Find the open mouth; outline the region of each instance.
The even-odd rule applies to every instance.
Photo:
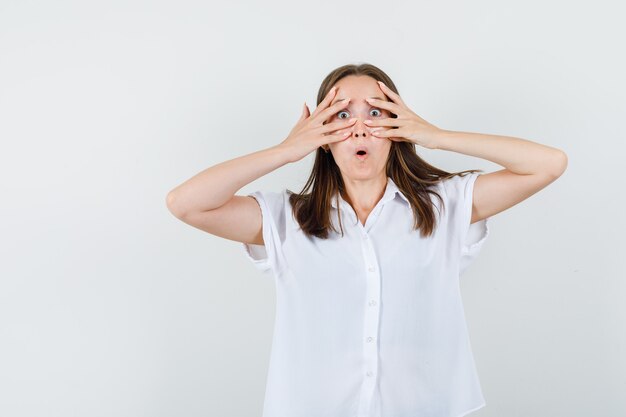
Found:
[[[356,151],[355,155],[358,159],[363,160],[367,158],[368,157],[368,153],[367,152],[365,149],[361,149]]]

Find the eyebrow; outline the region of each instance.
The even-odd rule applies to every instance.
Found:
[[[372,96],[374,97],[368,97],[374,99],[385,100],[381,97],[377,96]],[[337,101],[341,100],[343,99],[336,99],[331,102],[330,106],[334,105]]]

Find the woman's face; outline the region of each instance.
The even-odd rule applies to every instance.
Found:
[[[389,101],[381,89],[376,80],[368,76],[356,76],[352,75],[343,78],[336,83],[337,91],[331,105],[344,98],[351,98],[348,105],[324,122],[328,123],[356,117],[357,121],[351,127],[336,131],[337,134],[346,131],[351,131],[351,135],[345,140],[326,145],[329,149],[343,176],[355,180],[374,178],[381,175],[386,175],[385,170],[387,160],[391,146],[391,140],[384,138],[378,138],[371,135],[371,130],[387,130],[387,127],[369,127],[362,122],[366,120],[375,120],[379,118],[387,118],[392,117],[388,111],[370,105],[364,98],[377,98],[385,101]],[[367,148],[366,156],[357,156],[357,150],[361,147]]]

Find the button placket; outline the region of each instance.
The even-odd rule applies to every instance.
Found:
[[[365,266],[366,300],[364,307],[364,326],[363,330],[364,338],[363,346],[365,369],[359,404],[358,416],[368,416],[375,390],[378,361],[378,348],[377,337],[380,318],[379,317],[380,310],[377,308],[380,298],[380,278],[377,260],[371,239],[367,238],[367,232],[363,230],[362,248]]]

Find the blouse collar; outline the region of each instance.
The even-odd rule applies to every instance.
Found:
[[[391,178],[392,177],[387,177],[387,183],[385,191],[381,199],[380,204],[384,204],[387,202],[393,200],[398,194],[407,204],[411,205],[409,201],[404,194],[400,191],[395,183]],[[339,193],[337,195],[340,201],[341,206],[348,204]],[[331,198],[331,205],[333,208],[337,208],[336,203],[336,198]]]

